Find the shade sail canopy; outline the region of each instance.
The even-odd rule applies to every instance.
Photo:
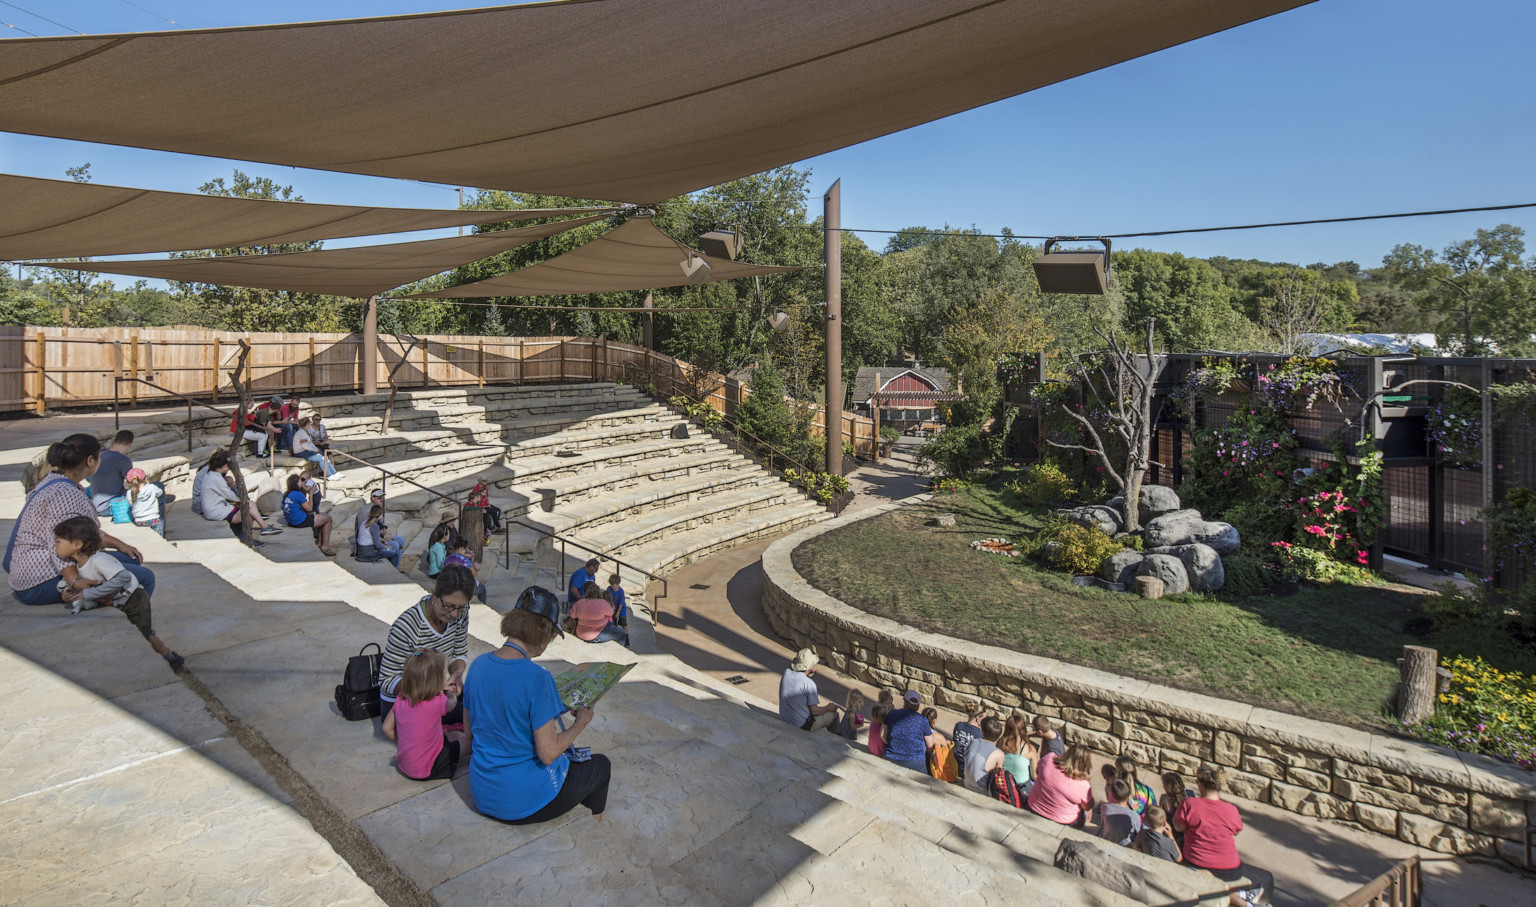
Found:
[[[299,203],[149,190],[0,174],[0,260],[134,254],[199,249],[219,249],[415,231],[585,213],[610,209],[587,208],[503,211],[414,209]],[[4,42],[0,42],[0,58],[5,57]]]
[[[25,262],[30,265],[200,283],[358,297],[368,297],[416,280],[605,218],[600,215],[460,237],[335,249],[218,257],[82,262]]]
[[[720,2],[716,0],[574,0],[421,15],[250,28],[0,41],[0,130],[426,181],[649,203],[833,150],[1048,85],[1301,5],[1307,0],[878,0]]]
[[[690,283],[679,264],[691,255],[703,258],[710,267],[708,282],[789,272],[803,268],[755,265],[702,256],[660,231],[648,217],[635,217],[600,237],[573,250],[534,265],[493,278],[410,296],[406,298],[480,298],[580,294],[642,290],[685,285]]]

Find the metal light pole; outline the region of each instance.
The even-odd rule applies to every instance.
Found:
[[[652,293],[648,292],[642,304],[642,345],[648,351],[654,349],[653,318],[654,301]]]
[[[826,317],[825,326],[825,356],[826,407],[824,417],[826,444],[826,471],[833,475],[842,475],[842,440],[841,319],[841,243],[840,220],[840,179],[833,183],[824,196],[824,228]]]

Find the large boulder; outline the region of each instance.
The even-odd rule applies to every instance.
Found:
[[[1179,511],[1181,506],[1177,493],[1170,487],[1159,485],[1143,485],[1139,493],[1139,520],[1144,525],[1166,514]]]
[[[1240,550],[1241,540],[1236,529],[1229,523],[1205,520],[1197,510],[1180,510],[1157,517],[1149,522],[1143,534],[1148,548],[1173,547],[1199,543],[1210,546],[1219,554],[1232,554]]]
[[[1219,554],[1211,546],[1201,543],[1151,549],[1147,554],[1164,554],[1178,557],[1183,564],[1192,590],[1203,592],[1212,592],[1220,590],[1224,584],[1224,568]]]
[[[1053,861],[1055,868],[1101,886],[1132,900],[1148,904],[1148,894],[1145,874],[1142,868],[1120,859],[1107,850],[1087,841],[1063,840],[1059,846]]]
[[[1102,505],[1085,506],[1060,510],[1055,512],[1074,523],[1092,528],[1097,528],[1112,536],[1120,532],[1123,522],[1122,514],[1115,509]]]
[[[1100,577],[1111,583],[1118,583],[1129,586],[1133,581],[1135,577],[1143,559],[1143,553],[1131,550],[1123,550],[1107,558],[1101,566],[1099,573]]]
[[[1149,554],[1144,556],[1137,570],[1137,576],[1154,576],[1163,582],[1165,593],[1171,595],[1187,592],[1190,586],[1188,574],[1181,558],[1168,554]]]

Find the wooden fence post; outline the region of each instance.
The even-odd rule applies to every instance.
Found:
[[[136,379],[139,375],[139,339],[136,335],[130,338],[129,378]],[[130,385],[130,406],[136,409],[138,402],[138,384],[137,380],[131,380]]]
[[[210,391],[211,397],[214,403],[219,403],[219,368],[221,357],[221,339],[216,336],[212,339],[209,367],[211,376]]]
[[[482,388],[485,386],[485,357],[484,340],[482,337],[477,344],[477,362],[478,386]]]
[[[317,393],[317,372],[315,342],[314,335],[308,336],[308,372],[309,394],[312,396]]]
[[[35,350],[36,390],[35,411],[39,416],[46,413],[46,380],[45,375],[46,353],[46,335],[40,330],[36,335]]]

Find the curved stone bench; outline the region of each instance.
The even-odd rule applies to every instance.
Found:
[[[771,545],[763,555],[763,607],[774,630],[798,646],[814,646],[833,668],[885,689],[913,688],[947,706],[966,712],[979,700],[994,709],[1044,714],[1063,723],[1071,737],[1108,756],[1127,755],[1160,771],[1193,772],[1203,760],[1223,765],[1233,794],[1309,816],[1353,822],[1369,830],[1441,852],[1494,854],[1501,845],[1517,849],[1524,825],[1536,817],[1536,774],[1500,761],[1387,734],[1354,729],[924,631],[858,610],[812,587],[793,566],[791,552],[814,537],[932,496],[924,495],[810,526]]]

